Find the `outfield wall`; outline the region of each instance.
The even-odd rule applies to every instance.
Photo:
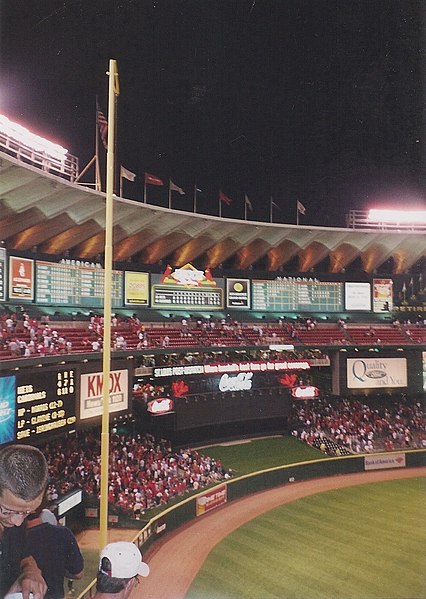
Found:
[[[302,462],[273,468],[248,474],[219,484],[185,499],[177,504],[169,507],[159,514],[153,517],[133,539],[144,554],[154,544],[171,532],[190,521],[204,515],[217,508],[225,505],[229,502],[251,494],[286,484],[293,484],[297,482],[312,479],[364,472],[374,470],[421,467],[426,465],[426,449],[408,451],[339,457]],[[77,599],[85,599],[93,596],[95,592],[95,580],[83,592]]]

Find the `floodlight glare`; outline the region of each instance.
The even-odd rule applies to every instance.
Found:
[[[371,209],[368,213],[368,220],[372,222],[382,223],[403,224],[413,224],[417,225],[422,224],[426,224],[426,210],[415,210],[411,211],[376,209]]]
[[[65,160],[68,150],[59,145],[37,135],[17,123],[12,122],[5,115],[0,115],[0,132],[19,143],[37,152],[43,153],[58,160]]]

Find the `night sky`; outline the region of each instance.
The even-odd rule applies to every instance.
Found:
[[[219,188],[235,201],[222,209],[222,215],[243,218],[243,199],[246,192],[254,207],[248,218],[268,221],[270,196],[281,209],[274,220],[294,224],[297,199],[306,206],[306,215],[300,217],[300,224],[344,226],[347,210],[387,204],[424,207],[423,128],[421,1],[399,0],[65,0],[3,0],[1,14],[0,112],[63,145],[79,158],[82,169],[95,150],[95,99],[98,94],[102,110],[107,114],[108,62],[111,57],[118,61],[121,92],[118,103],[117,160],[137,175],[136,183],[125,182],[126,197],[143,198],[143,175],[146,171],[185,188],[189,195],[173,197],[173,206],[191,211],[193,184],[204,190],[197,198],[198,211],[217,215]],[[166,205],[166,190],[148,188],[153,202]]]

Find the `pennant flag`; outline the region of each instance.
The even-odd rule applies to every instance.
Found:
[[[405,281],[404,280],[402,287],[402,293],[405,293],[407,289]]]
[[[306,213],[306,209],[304,205],[299,201],[297,201],[297,211],[303,215],[307,214]]]
[[[219,199],[222,203],[223,202],[229,206],[230,205],[231,205],[233,200],[227,196],[221,191],[219,193]]]
[[[271,206],[272,206],[280,210],[281,210],[279,206],[271,199]]]
[[[120,175],[121,177],[133,182],[136,178],[136,174],[127,169],[123,166],[120,166]]]
[[[245,204],[250,211],[253,211],[253,206],[246,193],[245,198]]]
[[[148,184],[158,186],[164,186],[164,184],[163,180],[156,176],[145,172],[145,183]]]
[[[103,113],[100,109],[99,105],[97,105],[97,122],[99,129],[102,142],[103,145],[106,150],[108,150],[108,123],[107,119]]]
[[[181,195],[185,195],[185,193],[183,189],[176,185],[170,180],[169,179],[170,191],[174,191],[179,193]]]

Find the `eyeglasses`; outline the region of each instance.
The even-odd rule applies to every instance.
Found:
[[[11,510],[7,508],[5,508],[1,503],[0,505],[0,513],[4,516],[8,517],[9,516],[22,516],[26,517],[35,512],[33,511],[35,510],[29,510],[21,511]]]

